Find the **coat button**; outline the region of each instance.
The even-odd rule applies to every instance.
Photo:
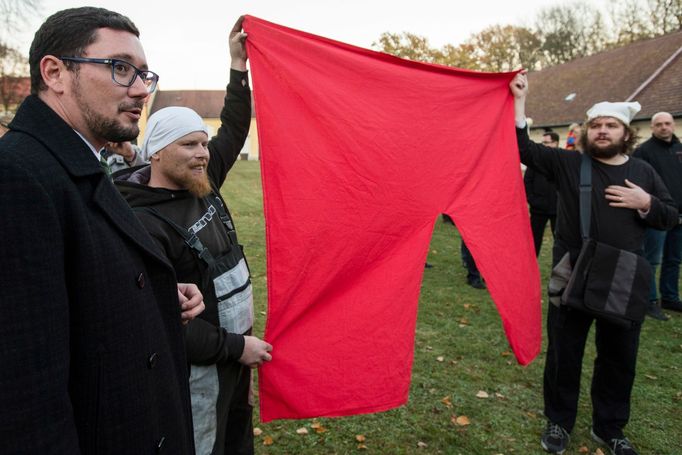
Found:
[[[158,361],[158,354],[154,352],[154,353],[151,354],[148,359],[148,367],[149,369],[153,369],[156,365]]]
[[[161,437],[157,443],[156,450],[157,453],[160,453],[162,450],[163,446],[165,442],[165,437]]]
[[[137,284],[140,289],[144,288],[145,284],[144,274],[142,273],[140,273],[137,278]]]

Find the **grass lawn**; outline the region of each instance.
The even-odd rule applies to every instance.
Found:
[[[487,292],[467,286],[459,252],[460,241],[456,228],[439,220],[435,224],[428,260],[435,267],[424,271],[419,308],[410,396],[407,406],[378,414],[329,419],[311,419],[260,424],[256,413],[254,424],[259,430],[256,439],[256,454],[338,454],[361,453],[401,454],[543,454],[538,442],[545,422],[542,413],[542,377],[544,350],[529,367],[519,366],[510,352],[497,311]],[[667,323],[647,319],[642,331],[637,374],[632,400],[632,414],[626,433],[643,455],[682,455],[682,315],[675,313]],[[238,161],[222,191],[232,212],[253,273],[256,298],[256,335],[263,336],[266,310],[265,240],[259,162]],[[589,395],[590,378],[595,354],[592,332],[585,355],[579,416],[567,454],[597,454],[599,446],[590,440],[591,410]],[[543,286],[547,281],[550,265],[551,235],[548,230],[540,258]]]

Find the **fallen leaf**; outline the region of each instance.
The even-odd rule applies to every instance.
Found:
[[[653,375],[645,374],[645,377],[652,380],[656,380],[658,379],[657,377]]]
[[[480,390],[476,395],[477,398],[489,398],[489,394],[487,392]]]
[[[266,312],[265,311],[261,311],[260,314],[264,316],[266,315]]]
[[[502,399],[507,398],[502,394],[497,392],[496,391],[495,396],[498,398]]]
[[[463,304],[463,307],[466,309],[470,309],[472,305],[468,303],[464,303],[466,304]]]
[[[459,321],[458,320],[459,324],[463,325],[467,325],[469,324],[469,320],[468,319],[463,317],[463,319],[462,317]]]
[[[510,351],[503,351],[501,354],[501,356],[506,357],[512,355],[512,352]]]
[[[368,449],[366,445],[364,444],[358,444],[357,449],[360,450],[366,450]]]
[[[451,422],[456,425],[461,426],[465,426],[470,425],[470,421],[468,417],[466,416],[456,416],[452,415]]]
[[[365,442],[366,439],[364,435],[356,435],[355,439],[359,442]]]
[[[314,429],[321,428],[321,424],[317,421],[313,421],[310,427]]]
[[[435,359],[439,362],[443,362],[444,360],[444,356],[439,356]]]
[[[327,431],[327,429],[318,423],[317,426],[311,426],[315,431],[317,434],[323,433]]]
[[[581,446],[579,449],[579,453],[589,453],[589,448],[585,446]]]
[[[603,451],[602,452],[601,448],[597,448],[594,453],[594,455],[605,455]]]
[[[450,396],[445,396],[441,401],[446,407],[450,408],[453,406],[451,402]]]
[[[429,445],[421,441],[420,440],[417,444],[418,448],[427,448],[428,446]]]
[[[256,427],[253,430],[253,435],[256,436],[260,436],[263,432],[260,428]]]
[[[273,438],[269,436],[265,436],[263,440],[263,445],[265,446],[269,446],[273,444],[274,442]]]
[[[427,345],[425,348],[426,350],[431,351],[433,348],[432,347]]]
[[[309,433],[308,429],[304,427],[303,427],[296,429],[296,433],[300,435],[305,435]]]

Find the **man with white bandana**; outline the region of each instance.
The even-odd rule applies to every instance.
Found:
[[[627,328],[564,305],[549,304],[547,319],[548,343],[544,376],[544,413],[548,421],[540,444],[547,452],[561,454],[566,450],[577,415],[582,363],[586,341],[592,324],[596,325],[595,341],[597,353],[594,366],[591,391],[593,409],[591,433],[594,440],[608,447],[611,455],[637,455],[636,450],[622,432],[629,419],[631,393],[634,382],[641,324],[634,322]],[[600,102],[588,110],[583,133],[580,138],[580,149],[591,158],[592,177],[590,238],[616,248],[642,255],[642,242],[646,228],[669,229],[677,223],[678,213],[670,194],[658,175],[649,164],[629,157],[637,136],[629,124],[640,109],[639,102],[623,103]],[[553,255],[553,266],[567,261],[574,266],[582,245],[579,205],[581,154],[532,142],[528,137],[524,104],[529,91],[526,71],[520,71],[512,81],[509,87],[514,98],[516,133],[521,161],[530,168],[542,173],[555,182],[561,203],[558,208]]]
[[[246,139],[251,119],[251,100],[246,67],[245,33],[241,32],[242,17],[231,30],[229,42],[231,61],[230,79],[221,116],[221,125],[216,135],[209,140],[207,127],[195,111],[184,107],[167,107],[156,112],[149,118],[141,152],[150,165],[116,173],[114,182],[174,267],[179,278],[197,284],[204,294],[206,310],[201,317],[187,325],[186,334],[187,355],[191,364],[190,385],[196,450],[198,455],[253,454],[252,403],[250,389],[251,369],[271,359],[272,345],[250,335],[253,322],[253,298],[249,270],[237,238],[232,219],[219,192],[229,170],[235,162]]]

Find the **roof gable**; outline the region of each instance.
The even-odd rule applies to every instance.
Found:
[[[606,51],[529,74],[529,84],[532,94],[528,97],[526,111],[528,116],[532,118],[534,127],[567,125],[584,119],[585,113],[597,101],[624,101],[634,94],[633,100],[642,103],[642,111],[637,115],[637,119],[650,117],[653,113],[663,110],[682,114],[682,51],[682,31]],[[670,58],[677,53],[676,58]],[[576,94],[570,99],[570,94]]]

